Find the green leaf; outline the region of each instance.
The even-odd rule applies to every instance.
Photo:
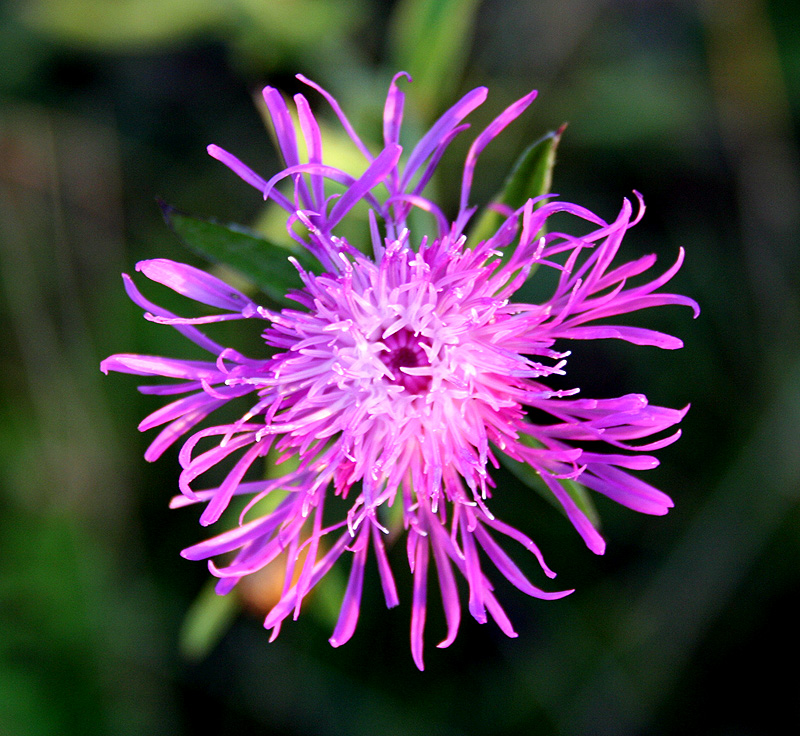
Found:
[[[567,124],[563,124],[558,130],[550,132],[528,147],[516,161],[502,188],[493,200],[493,204],[502,204],[516,210],[524,205],[527,200],[549,193],[552,185],[552,176],[558,145]],[[492,236],[506,218],[488,207],[484,210],[470,233],[470,243],[477,243]]]
[[[458,82],[462,75],[471,43],[479,4],[478,0],[401,0],[396,5],[390,31],[391,68],[404,70],[410,73],[414,80],[414,93],[409,104],[418,106],[425,118],[432,118],[458,89]]]
[[[239,602],[237,596],[232,594],[221,596],[216,594],[215,589],[216,579],[208,581],[190,607],[183,621],[179,636],[179,648],[184,657],[193,661],[203,659],[213,648],[227,631],[239,609]]]
[[[234,269],[277,303],[287,303],[286,293],[301,286],[297,271],[287,258],[292,255],[299,261],[309,263],[306,254],[273,243],[239,225],[225,225],[212,220],[189,216],[159,201],[166,221],[187,248],[210,263],[223,264]]]
[[[534,468],[527,463],[514,460],[503,453],[498,451],[497,455],[502,465],[512,473],[515,477],[544,498],[561,512],[565,513],[563,508],[541,476]],[[600,518],[588,491],[584,486],[577,482],[569,479],[558,479],[557,481],[585,515],[596,529],[600,529]],[[544,447],[541,443],[527,435],[520,435],[519,441],[531,447]]]

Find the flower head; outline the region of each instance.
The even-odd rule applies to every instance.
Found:
[[[461,121],[487,97],[485,88],[474,89],[442,115],[405,157],[399,142],[404,97],[394,77],[384,108],[384,147],[376,156],[360,140],[334,98],[309,80],[299,78],[326,98],[364,159],[364,172],[354,175],[325,164],[319,127],[304,95],[296,95],[297,128],[282,95],[268,86],[263,93],[287,167],[267,181],[216,145],[208,152],[287,211],[287,231],[319,261],[318,274],[295,263],[303,286],[290,294],[299,308],[271,311],[203,270],[160,258],[136,265],[145,276],[222,313],[198,318],[180,318],[149,302],[125,275],[126,290],[152,321],[171,325],[212,355],[208,362],[123,354],[106,358],[101,369],[176,379],[176,383],[141,387],[142,392],[179,397],[144,419],[139,429],[164,427],[145,453],[149,461],[191,431],[180,452],[180,492],[172,507],[203,503],[201,525],[214,524],[236,494],[251,496],[235,527],[182,551],[186,559],[207,559],[221,595],[286,552],[284,586],[264,625],[276,636],[285,617],[298,614],[304,598],[341,556],[351,557],[349,578],[331,644],[345,644],[357,625],[367,552],[372,548],[388,607],[399,603],[386,545],[403,528],[413,583],[410,650],[421,670],[428,576],[433,558],[447,625],[443,647],[453,642],[462,616],[455,570],[467,581],[469,613],[481,623],[491,616],[508,636],[516,635],[484,571],[487,561],[518,589],[540,599],[557,599],[572,591],[547,592],[533,585],[496,539],[507,537],[535,555],[547,577],[555,577],[528,536],[495,517],[491,510],[492,474],[502,454],[534,468],[592,551],[602,554],[605,542],[563,484],[568,478],[637,511],[662,515],[673,505],[666,495],[627,472],[655,468],[657,461],[650,453],[676,440],[680,432],[668,433],[687,411],[651,406],[642,394],[595,400],[548,387],[548,376],[565,373],[567,341],[612,338],[670,349],[682,346],[679,339],[647,329],[607,323],[609,319],[648,307],[675,304],[697,307],[690,298],[660,291],[682,262],[646,283],[631,287],[627,282],[651,268],[655,255],[614,266],[623,236],[644,210],[625,200],[617,218],[609,223],[580,206],[544,197],[503,213],[504,222],[491,237],[469,248],[464,231],[475,209],[468,205],[475,164],[482,149],[532,102],[533,92],[510,106],[473,140],[463,169],[459,210],[453,222],[423,192],[446,148],[466,126]],[[264,353],[252,358],[213,342],[196,325],[233,319],[252,319],[263,326]],[[368,204],[372,254],[361,252],[335,231],[357,203]],[[536,267],[555,269],[558,279],[550,299],[538,304],[515,302],[513,296]],[[285,473],[265,480],[245,478],[269,452],[296,460]],[[561,211],[589,224],[589,234],[543,233],[550,216]],[[196,428],[216,409],[236,399],[248,407],[236,422]],[[437,232],[418,236],[405,223],[414,207],[433,214]],[[219,486],[196,490],[196,480],[223,462],[229,470]],[[308,161],[300,162],[298,135],[303,139]],[[292,184],[288,195],[275,188],[285,178]],[[329,181],[338,181],[340,194],[331,195]]]

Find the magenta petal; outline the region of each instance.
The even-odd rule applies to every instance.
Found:
[[[259,443],[249,448],[228,475],[216,494],[204,511],[200,518],[200,524],[206,526],[217,521],[219,517],[228,505],[244,475],[254,462],[262,453],[262,447]]]
[[[174,420],[158,434],[145,451],[144,457],[147,462],[155,462],[171,445],[195,426],[225,402],[214,400],[204,404]]]
[[[139,375],[153,375],[190,380],[206,381],[210,383],[215,383],[221,379],[220,373],[214,363],[131,354],[118,354],[102,360],[100,368],[106,374],[109,370]]]
[[[397,85],[397,81],[403,76],[410,81],[411,77],[407,72],[399,72],[392,78],[384,109],[383,121],[384,129],[384,145],[399,144],[399,134],[403,117],[404,99],[404,95]]]
[[[447,624],[447,635],[436,647],[443,648],[450,646],[454,642],[457,635],[460,623],[461,611],[458,592],[449,557],[444,545],[433,531],[430,536],[434,554],[434,558],[438,575],[443,607]],[[436,524],[435,518],[431,523]]]
[[[181,556],[190,560],[202,560],[237,549],[247,542],[267,534],[280,522],[280,514],[277,518],[269,517],[254,520],[248,523],[218,535],[212,538],[186,548],[181,552]]]
[[[485,596],[485,580],[481,568],[472,532],[462,526],[462,536],[466,575],[469,586],[469,610],[474,619],[480,623],[486,623]]]
[[[399,605],[399,598],[397,592],[396,585],[394,580],[380,533],[377,527],[373,526],[373,533],[374,545],[378,566],[380,578],[387,608],[391,608]]]
[[[572,339],[588,340],[593,339],[621,339],[639,345],[650,345],[671,350],[683,347],[683,342],[679,339],[669,335],[649,329],[624,326],[611,326],[598,325],[583,327],[567,327],[554,333],[555,335]]]
[[[501,630],[510,638],[517,638],[518,634],[514,629],[504,610],[499,604],[493,594],[487,593],[485,601],[487,609]]]
[[[131,300],[147,312],[160,317],[175,318],[174,314],[145,299],[136,287],[131,278],[126,274],[122,274],[125,291]],[[223,347],[203,334],[195,326],[175,324],[175,329],[189,339],[215,355],[219,355],[223,351]]]
[[[308,590],[314,587],[330,569],[344,550],[351,537],[346,533],[340,537],[323,558],[315,564],[314,571],[309,584]],[[297,601],[297,586],[293,586],[270,611],[264,621],[264,627],[268,629],[275,628],[293,610]]]
[[[414,567],[413,590],[411,618],[411,649],[413,660],[420,671],[424,671],[423,652],[423,636],[426,616],[427,596],[427,578],[429,555],[428,542],[427,538],[417,535],[416,550]]]
[[[359,616],[364,574],[369,537],[369,529],[366,524],[360,533],[347,587],[335,629],[329,640],[332,646],[337,647],[342,645],[350,639],[355,630]]]
[[[673,505],[673,501],[667,495],[650,485],[624,472],[612,467],[591,466],[591,472],[582,476],[581,481],[584,485],[605,495],[617,502],[638,512],[653,515],[665,515]]]
[[[549,593],[542,590],[531,584],[517,566],[505,552],[479,523],[474,531],[482,547],[500,572],[514,585],[523,592],[534,597],[547,600],[559,599],[572,592],[572,590]]]
[[[503,129],[520,115],[531,103],[538,93],[534,90],[508,107],[480,134],[473,143],[468,153],[464,168],[460,206],[461,213],[466,210],[477,158],[489,142],[498,135]]]
[[[586,516],[578,507],[560,483],[546,473],[542,473],[541,476],[564,509],[568,518],[593,553],[600,555],[605,553],[605,541]]]
[[[307,101],[303,95],[297,94],[294,98],[296,103],[301,130],[305,140],[310,164],[322,164],[322,141],[319,126],[311,111]],[[311,208],[317,212],[323,212],[325,196],[324,189],[324,180],[322,176],[317,174],[311,174],[312,198]]]
[[[166,259],[153,259],[138,262],[136,268],[152,280],[161,283],[179,293],[201,303],[233,311],[241,311],[246,307],[252,305],[252,301],[239,291],[206,272],[191,266]]]
[[[295,166],[300,163],[298,155],[296,136],[293,123],[287,107],[280,92],[268,86],[263,89],[263,97],[270,115],[279,147],[287,167]]]
[[[334,206],[327,221],[327,229],[333,228],[340,219],[374,187],[378,186],[395,167],[403,150],[399,145],[389,145],[382,152],[370,165],[361,177],[352,184]]]
[[[441,141],[471,112],[483,103],[487,97],[488,91],[486,87],[479,87],[469,92],[443,114],[420,140],[411,152],[402,177],[402,185],[404,189],[410,182],[417,170],[440,145]]]
[[[266,183],[264,179],[254,172],[234,156],[218,146],[212,144],[207,147],[208,154],[218,160],[227,166],[246,182],[260,191],[263,191]]]

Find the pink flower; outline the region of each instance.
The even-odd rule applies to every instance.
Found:
[[[331,645],[345,644],[356,628],[369,547],[373,550],[388,607],[399,602],[385,546],[403,527],[413,585],[410,650],[422,670],[428,575],[433,558],[447,624],[443,648],[454,641],[462,615],[455,570],[467,580],[469,613],[482,624],[490,615],[508,636],[516,635],[483,569],[488,562],[518,589],[536,598],[557,599],[572,591],[545,592],[531,583],[496,539],[505,536],[534,554],[547,577],[554,577],[531,538],[491,514],[492,470],[502,453],[537,470],[591,550],[602,554],[605,542],[562,483],[568,478],[639,512],[661,515],[673,505],[668,496],[629,473],[659,464],[650,453],[676,440],[680,431],[668,434],[687,411],[651,406],[642,394],[595,400],[548,388],[548,376],[565,373],[567,341],[612,338],[670,349],[682,347],[679,339],[644,328],[609,323],[609,319],[648,307],[676,304],[698,308],[690,298],[659,291],[679,269],[683,256],[665,273],[635,287],[627,283],[654,266],[655,255],[613,266],[623,236],[644,212],[640,198],[636,217],[628,200],[610,224],[578,205],[540,199],[508,212],[494,236],[470,249],[463,232],[475,208],[468,206],[474,167],[481,150],[532,102],[535,92],[512,104],[474,140],[464,164],[459,211],[453,223],[422,193],[447,145],[466,127],[461,121],[487,97],[485,88],[474,89],[446,112],[403,159],[399,138],[404,98],[395,76],[390,87],[384,111],[384,147],[376,157],[362,143],[333,97],[312,82],[299,78],[326,98],[365,161],[365,171],[355,176],[324,164],[319,127],[304,96],[294,96],[309,162],[300,162],[296,130],[281,94],[268,86],[263,92],[287,167],[267,181],[215,145],[208,152],[288,212],[288,232],[320,261],[321,273],[308,272],[295,263],[303,286],[290,295],[299,308],[270,311],[218,279],[191,266],[161,259],[140,262],[137,271],[189,298],[222,311],[214,316],[182,319],[147,301],[125,275],[126,290],[152,321],[171,325],[213,356],[206,362],[119,353],[104,360],[101,369],[177,379],[175,384],[140,387],[146,393],[181,396],[144,419],[139,429],[163,428],[145,454],[150,461],[191,430],[180,453],[182,494],[171,507],[202,503],[201,525],[214,524],[236,494],[252,496],[235,527],[182,551],[189,560],[207,559],[221,595],[286,551],[284,589],[264,622],[275,638],[286,616],[298,616],[303,599],[343,554],[351,558],[350,575]],[[232,319],[253,319],[263,326],[264,354],[252,359],[210,340],[195,325]],[[368,204],[373,254],[369,257],[335,234],[337,224],[361,201]],[[513,295],[537,267],[557,270],[557,286],[548,300],[539,304],[514,302]],[[557,231],[541,235],[550,216],[565,211],[593,229],[580,238]],[[233,423],[196,428],[216,409],[236,399],[250,407]],[[272,451],[297,461],[280,477],[259,481],[260,460]],[[439,231],[422,237],[408,231],[405,220],[414,206],[433,214]],[[207,471],[223,462],[230,468],[220,486],[198,490],[193,485]],[[328,179],[345,186],[341,196],[325,194]],[[275,189],[286,178],[294,187],[288,196]]]

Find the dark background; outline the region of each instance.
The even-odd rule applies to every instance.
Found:
[[[774,734],[797,725],[797,627],[800,370],[798,251],[800,200],[797,136],[800,111],[800,18],[791,0],[542,0],[405,0],[387,4],[366,0],[159,0],[29,0],[0,5],[0,685],[0,735],[188,734],[214,727],[269,734]],[[611,219],[632,189],[643,192],[649,211],[622,246],[625,260],[655,251],[664,269],[684,246],[688,260],[671,287],[698,300],[704,312],[693,322],[687,309],[667,308],[640,315],[636,323],[678,334],[687,346],[676,353],[612,342],[580,346],[569,363],[569,378],[590,397],[644,391],[654,403],[676,407],[692,402],[681,441],[659,453],[663,465],[646,478],[673,496],[677,507],[665,518],[646,517],[598,500],[609,552],[595,558],[559,512],[500,472],[493,510],[536,540],[572,597],[552,603],[530,599],[505,585],[498,593],[521,636],[513,641],[465,616],[457,643],[445,651],[434,647],[445,626],[432,588],[424,674],[415,671],[408,648],[410,586],[396,550],[401,607],[385,611],[375,571],[368,569],[360,626],[350,643],[335,651],[326,643],[335,622],[337,596],[321,594],[271,645],[260,621],[268,592],[253,589],[226,607],[207,596],[205,567],[177,555],[201,536],[193,509],[169,512],[166,502],[177,490],[175,452],[149,466],[140,457],[150,438],[136,432],[137,423],[159,400],[137,394],[133,377],[100,375],[98,362],[113,351],[187,355],[174,331],[147,323],[125,296],[119,276],[142,258],[167,257],[194,262],[162,222],[156,196],[186,211],[274,229],[257,193],[204,153],[213,141],[268,175],[279,166],[253,99],[265,82],[294,93],[300,71],[334,92],[365,138],[378,134],[382,102],[391,74],[401,68],[415,75],[408,89],[409,125],[421,130],[462,93],[482,83],[491,88],[488,102],[472,118],[474,132],[532,86],[541,92],[535,104],[482,156],[472,200],[485,203],[525,144],[568,120],[554,177],[554,191]],[[438,197],[453,212],[458,192],[450,185],[471,139],[468,133],[444,160]],[[333,120],[312,92],[312,102],[328,122]]]

